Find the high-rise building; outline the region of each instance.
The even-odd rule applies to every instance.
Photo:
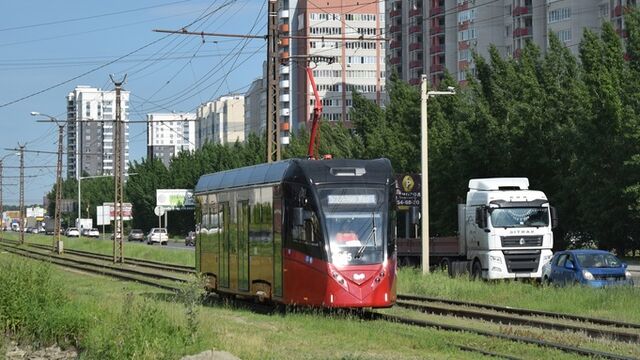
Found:
[[[634,6],[637,0],[549,0],[545,1],[517,0],[386,0],[386,22],[388,26],[388,63],[391,71],[395,71],[403,80],[415,85],[420,84],[421,74],[428,74],[431,83],[435,85],[443,78],[445,69],[459,81],[464,82],[468,73],[475,74],[475,65],[472,58],[473,50],[487,58],[490,45],[495,45],[502,56],[519,56],[527,41],[533,41],[544,53],[548,48],[548,33],[553,32],[574,54],[578,54],[579,45],[585,28],[598,31],[604,21],[612,21],[620,36],[625,36],[623,15],[625,6]]]
[[[114,133],[114,122],[116,115],[116,90],[107,91],[89,86],[78,86],[67,95],[67,178],[77,178],[83,176],[113,175],[114,143],[113,139]],[[121,91],[121,120],[125,122],[124,154],[125,172],[128,166],[129,154],[129,125],[125,123],[129,120],[129,91]]]
[[[245,116],[244,134],[245,140],[251,133],[261,136],[266,132],[266,120],[267,110],[265,77],[262,77],[253,81],[245,95],[245,102],[244,107],[245,111],[244,118]]]
[[[194,113],[152,113],[147,115],[147,159],[159,159],[168,167],[172,158],[176,156],[183,151],[195,151],[195,130],[196,126],[195,122],[196,116]]]
[[[309,65],[312,69],[323,104],[323,121],[341,121],[349,125],[349,110],[352,105],[352,91],[358,91],[368,98],[380,103],[384,97],[385,76],[384,1],[331,0],[315,1],[284,0],[279,2],[280,54],[283,64],[280,68],[280,122],[289,124],[292,129],[309,127],[314,103],[313,90],[308,79],[306,70]],[[319,56],[332,58],[334,62],[320,61],[309,62],[309,58],[317,60]]]
[[[244,129],[245,117],[244,95],[224,95],[217,100],[200,105],[197,110],[196,119],[196,145],[199,149],[207,142],[226,144],[238,141],[244,142]]]

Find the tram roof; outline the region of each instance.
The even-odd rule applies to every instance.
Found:
[[[266,163],[235,169],[208,174],[201,176],[195,188],[195,193],[218,190],[228,188],[240,187],[265,184],[278,182],[282,180],[286,171],[292,162],[292,159],[270,163]]]
[[[386,159],[364,160],[345,159],[321,160],[289,159],[281,161],[261,164],[202,175],[195,187],[195,193],[200,193],[212,191],[281,182],[286,177],[292,174],[287,175],[289,170],[296,168],[313,178],[317,182],[325,182],[337,176],[356,176],[362,180],[376,178],[380,181],[385,181],[391,173],[390,161]],[[348,172],[343,174],[338,173],[344,170]]]

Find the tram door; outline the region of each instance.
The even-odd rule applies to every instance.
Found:
[[[229,287],[229,270],[230,236],[230,225],[229,227],[230,217],[229,204],[225,202],[226,203],[220,203],[222,210],[220,214],[222,216],[219,226],[220,226],[219,237],[221,250],[220,263],[219,261],[220,286],[227,288]]]
[[[242,291],[249,291],[249,248],[248,244],[249,228],[249,208],[248,201],[241,201],[237,203],[237,220],[238,230],[237,234],[238,238],[238,289]]]

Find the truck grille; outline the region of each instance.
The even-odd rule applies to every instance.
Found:
[[[540,258],[540,250],[531,251],[513,250],[511,251],[503,251],[504,257],[506,262],[507,270],[510,272],[537,272]]]
[[[528,247],[541,246],[543,241],[543,236],[505,236],[501,238],[502,247]]]

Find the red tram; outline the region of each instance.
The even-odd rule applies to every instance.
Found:
[[[200,178],[196,187],[198,233],[196,244],[196,269],[208,278],[208,290],[230,295],[250,296],[279,303],[325,307],[388,307],[394,304],[396,297],[395,215],[391,204],[396,186],[388,159],[364,160],[312,160],[292,159],[269,164],[264,164],[205,175]]]

